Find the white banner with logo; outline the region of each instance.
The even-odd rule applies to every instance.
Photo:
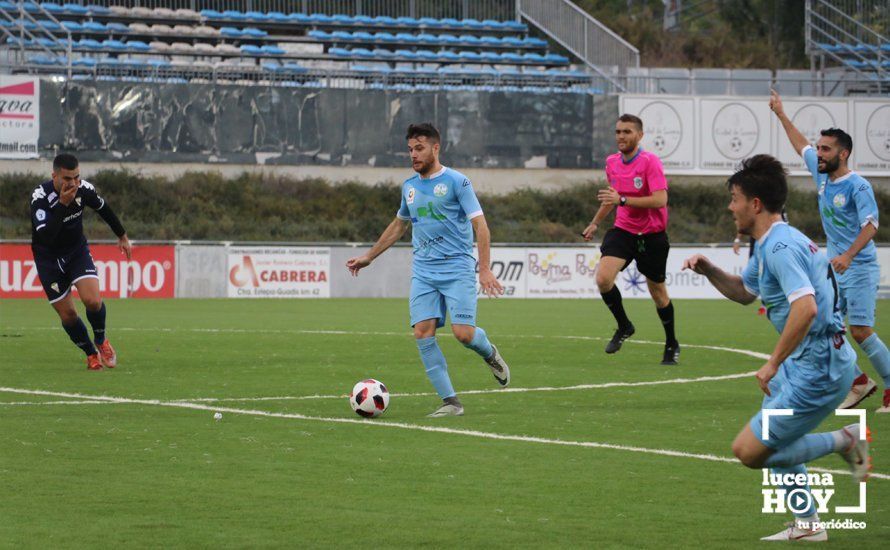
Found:
[[[263,246],[260,247],[232,247],[228,248],[227,277],[228,297],[257,298],[330,298],[330,247],[285,247]]]
[[[808,174],[799,156],[793,150],[783,128],[769,108],[767,96],[755,97],[640,95],[633,94],[620,96],[620,112],[639,115],[644,125],[643,147],[661,157],[667,174],[729,175],[744,158],[763,153],[770,154],[780,159],[795,176]],[[797,97],[783,97],[785,111],[799,130],[813,143],[819,139],[821,130],[834,127],[843,129],[852,136],[854,145],[850,167],[862,174],[887,176],[890,172],[890,100],[874,98],[851,98]]]
[[[0,158],[11,159],[37,158],[40,123],[40,81],[38,77],[5,75],[0,74]]]

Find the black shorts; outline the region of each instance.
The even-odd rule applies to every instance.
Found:
[[[85,242],[70,251],[53,252],[43,249],[32,247],[37,273],[50,304],[62,299],[69,293],[71,285],[82,279],[89,278],[98,278],[97,271],[87,244]]]
[[[643,275],[653,282],[660,283],[664,282],[666,278],[666,264],[670,246],[666,232],[637,235],[622,229],[613,227],[605,234],[601,247],[601,255],[626,259],[622,271],[629,265],[631,261],[636,260],[637,268]]]

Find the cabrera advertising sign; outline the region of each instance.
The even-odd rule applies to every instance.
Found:
[[[39,99],[40,82],[38,78],[6,75],[0,75],[0,158],[13,159],[38,158],[38,141],[40,124]]]
[[[227,272],[228,297],[255,298],[330,298],[330,248],[284,247],[230,247],[228,251]]]

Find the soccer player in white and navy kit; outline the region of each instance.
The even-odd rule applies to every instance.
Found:
[[[772,90],[770,106],[782,124],[793,147],[802,157],[818,188],[818,205],[827,241],[828,253],[838,281],[841,311],[847,318],[851,336],[865,353],[884,383],[883,405],[877,412],[890,412],[890,353],[887,346],[874,331],[876,305],[880,271],[873,239],[879,225],[879,213],[872,187],[868,181],[848,168],[848,162],[853,146],[852,139],[846,132],[835,128],[824,130],[814,149],[786,115],[779,95]],[[876,383],[857,368],[857,376],[841,408],[853,408],[876,390]]]
[[[31,199],[32,251],[39,278],[49,301],[59,316],[64,329],[74,344],[86,354],[88,370],[101,370],[103,366],[113,368],[117,363],[116,353],[106,335],[106,307],[100,296],[98,276],[83,230],[83,213],[86,207],[94,209],[119,238],[118,245],[129,261],[131,254],[131,246],[123,226],[111,208],[88,181],[81,180],[78,159],[71,154],[61,154],[54,157],[52,179],[42,183],[33,190]],[[93,329],[92,341],[86,326],[77,314],[71,292],[72,285],[76,288],[80,298],[86,309],[86,316]]]
[[[490,268],[490,234],[482,209],[468,178],[455,170],[442,166],[439,161],[440,137],[438,130],[429,123],[409,125],[406,137],[415,175],[403,183],[401,191],[401,204],[396,216],[371,249],[364,255],[349,259],[346,266],[354,276],[398,240],[406,231],[410,222],[413,228],[412,242],[414,253],[410,294],[410,316],[415,338],[427,375],[443,403],[430,417],[461,416],[464,410],[451,383],[445,358],[437,342],[436,329],[444,326],[446,316],[450,316],[453,334],[462,344],[483,357],[500,386],[508,386],[510,379],[509,368],[482,328],[476,325],[476,261],[473,255],[473,234],[475,230],[479,256],[479,283],[483,292],[491,297],[504,292]]]
[[[610,187],[599,191],[598,196],[601,205],[590,224],[583,232],[585,240],[591,241],[600,223],[617,207],[616,219],[613,227],[604,235],[601,250],[602,256],[596,269],[596,282],[604,302],[618,323],[618,328],[604,350],[610,354],[619,351],[624,341],[635,333],[635,328],[628,318],[623,307],[621,292],[614,282],[619,274],[635,259],[638,271],[645,276],[648,288],[665,331],[665,345],[662,360],[662,365],[677,365],[680,349],[675,333],[674,309],[666,287],[666,264],[670,247],[666,229],[668,217],[668,187],[661,162],[657,155],[643,150],[640,145],[643,134],[643,122],[638,116],[622,114],[616,123],[615,136],[619,151],[606,159],[606,174]]]
[[[860,424],[854,424],[833,432],[812,433],[842,402],[854,377],[856,354],[844,336],[843,320],[839,310],[837,285],[828,259],[809,238],[782,220],[781,211],[787,197],[786,172],[779,161],[768,155],[758,155],[743,161],[741,169],[727,181],[732,198],[729,207],[739,231],[755,238],[754,252],[741,276],[733,275],[715,266],[704,255],[695,255],[685,260],[684,267],[703,275],[726,297],[741,304],[751,304],[759,295],[767,311],[768,318],[780,335],[771,356],[755,375],[764,396],[761,408],[742,429],[733,443],[733,453],[747,468],[767,468],[787,479],[807,473],[805,463],[836,452],[850,465],[855,481],[865,481],[869,471],[868,436],[860,438]],[[827,540],[827,532],[813,522],[818,522],[813,497],[809,495],[810,509],[799,512],[790,527],[763,540],[789,540],[818,541]],[[770,416],[767,434],[763,432],[764,409],[792,409],[792,416]],[[807,485],[782,485],[789,495],[794,490],[809,492]]]

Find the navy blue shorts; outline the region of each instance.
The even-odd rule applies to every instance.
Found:
[[[71,286],[78,281],[87,278],[98,278],[97,271],[86,242],[72,250],[56,253],[40,249],[32,248],[38,276],[50,303],[56,302],[64,298],[70,291]]]

